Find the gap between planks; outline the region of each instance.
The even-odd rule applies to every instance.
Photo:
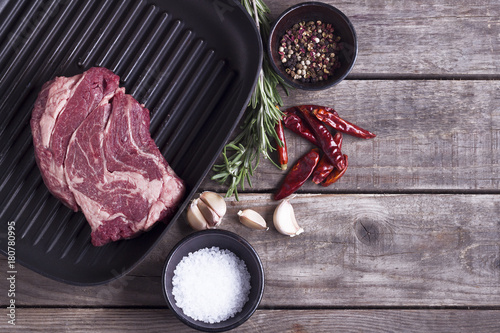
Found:
[[[398,73],[357,73],[349,74],[344,80],[361,80],[359,81],[368,80],[376,80],[380,81],[384,80],[391,81],[415,81],[438,80],[449,80],[472,81],[489,81],[500,80],[500,74],[420,74]]]

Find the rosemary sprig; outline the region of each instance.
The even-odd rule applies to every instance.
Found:
[[[268,58],[264,55],[262,67],[257,84],[250,100],[243,123],[241,133],[225,146],[222,153],[223,163],[214,166],[213,170],[216,174],[211,178],[223,184],[228,183],[227,197],[234,195],[238,200],[238,185],[244,191],[245,182],[252,186],[251,178],[259,164],[261,154],[272,162],[276,167],[282,168],[270,158],[270,153],[276,149],[271,142],[278,140],[275,128],[277,123],[283,115],[277,106],[283,106],[283,102],[276,87],[281,84],[288,95],[289,86],[276,74],[270,65]],[[262,40],[266,41],[269,35],[270,23],[268,16],[270,10],[263,0],[241,0],[242,4],[255,21],[261,35]]]

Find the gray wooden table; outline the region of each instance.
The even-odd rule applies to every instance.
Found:
[[[332,106],[345,118],[378,134],[374,140],[362,140],[345,136],[343,151],[349,156],[349,169],[339,182],[327,189],[308,182],[292,201],[299,223],[306,231],[295,239],[282,236],[272,227],[266,232],[252,231],[238,223],[236,212],[243,208],[254,208],[270,222],[276,203],[270,198],[285,174],[267,161],[262,162],[250,188],[240,195],[240,200],[227,199],[229,209],[221,227],[243,236],[256,248],[263,262],[266,276],[265,293],[257,313],[234,332],[500,332],[500,18],[500,3],[494,0],[458,1],[447,0],[419,1],[372,0],[368,1],[329,1],[351,18],[359,37],[359,54],[356,65],[348,78],[336,87],[320,92],[293,91],[284,98],[285,107],[309,103]],[[128,275],[108,284],[94,287],[77,287],[56,282],[22,267],[18,269],[16,289],[17,326],[9,326],[5,314],[0,322],[0,331],[21,332],[192,332],[172,315],[163,299],[160,276],[165,257],[176,242],[192,231],[180,219],[148,257]],[[290,159],[292,163],[312,146],[287,131]],[[267,0],[273,18],[297,1]],[[207,178],[199,189],[224,193],[226,189]],[[0,280],[1,304],[5,312],[8,281],[4,277]],[[2,256],[0,266],[7,267],[6,258]]]

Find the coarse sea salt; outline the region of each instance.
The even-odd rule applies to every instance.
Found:
[[[215,247],[201,249],[184,256],[175,269],[172,281],[173,286],[172,293],[179,308],[189,317],[207,323],[217,323],[228,319],[240,312],[247,301],[250,290],[250,277],[245,262],[237,257],[233,252]]]

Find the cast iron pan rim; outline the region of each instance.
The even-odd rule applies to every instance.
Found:
[[[258,39],[258,56],[259,62],[254,79],[253,80],[251,92],[245,100],[244,107],[239,111],[239,115],[227,133],[223,144],[219,145],[218,151],[219,153],[213,156],[209,164],[213,166],[223,149],[242,117],[248,105],[253,92],[257,83],[258,78],[262,68],[263,48],[260,34],[253,20],[239,1],[235,0],[234,1],[240,8],[251,23],[251,25]],[[177,212],[169,223],[169,224],[176,223],[179,217],[195,194],[201,184],[211,169],[211,167],[205,170],[205,171],[195,184],[186,198],[183,204],[179,208]],[[168,231],[169,227],[166,227],[162,234],[141,257],[137,261],[121,274],[108,280],[96,284],[96,285],[109,282],[119,278],[127,274],[143,261],[148,254],[152,251],[165,235]]]
[[[110,278],[93,282],[83,282],[70,280],[56,276],[45,271],[30,264],[25,263],[22,259],[16,257],[16,262],[25,267],[47,278],[70,285],[81,286],[94,286],[106,284],[122,277],[129,273],[141,263],[158,244],[168,231],[171,224],[176,223],[178,219],[198,189],[204,179],[211,169],[211,167],[206,170],[194,185],[182,204],[178,209],[173,218],[169,221],[169,225],[162,231],[160,236],[155,240],[144,254],[130,266],[119,273]],[[247,108],[262,69],[263,49],[262,41],[260,33],[255,24],[255,22],[239,1],[233,0],[234,4],[242,11],[243,15],[247,17],[249,25],[255,34],[258,46],[257,55],[258,63],[250,92],[246,98],[242,108],[239,112],[237,119],[232,125],[227,133],[223,144],[219,145],[218,150],[218,154],[214,155],[210,161],[211,166],[214,164],[230,137],[240,121],[244,113]],[[0,252],[6,256],[4,249],[0,249]],[[154,232],[154,228],[147,232]],[[120,240],[122,242],[128,240]]]
[[[251,92],[245,100],[243,108],[239,111],[239,115],[227,133],[223,144],[219,145],[218,150],[219,153],[213,156],[209,164],[213,166],[229,139],[232,133],[235,129],[240,121],[249,103],[251,97],[256,86],[262,68],[263,50],[262,40],[259,31],[254,23],[254,21],[245,8],[241,5],[240,1],[234,0],[235,4],[237,5],[252,24],[251,25],[258,39],[258,65],[255,76],[253,80]],[[176,214],[169,223],[175,223],[195,194],[200,185],[211,169],[211,167],[205,170],[205,171],[195,184],[190,193],[186,198],[183,204],[179,208]],[[111,279],[109,281],[113,280],[126,274],[129,272],[144,260],[144,259],[161,240],[164,235],[168,232],[168,227],[163,231],[163,235],[159,237],[137,262],[133,265],[121,275]]]

